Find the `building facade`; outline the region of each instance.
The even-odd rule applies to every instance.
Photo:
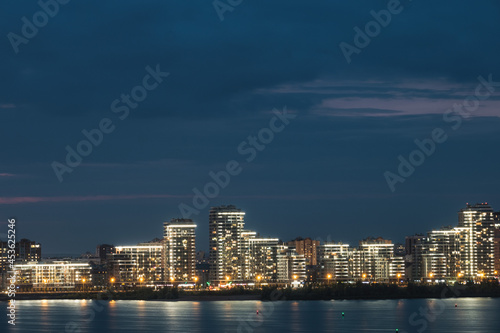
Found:
[[[398,281],[404,279],[405,270],[404,257],[395,255],[394,245],[391,241],[380,238],[368,238],[359,242],[361,279],[364,281],[387,282],[386,283]]]
[[[9,272],[8,266],[11,262],[9,260],[9,250],[15,250],[14,262],[17,263],[39,262],[41,259],[42,248],[41,244],[31,240],[27,239],[21,239],[14,244],[14,249],[10,249],[8,241],[0,241],[0,288],[4,289],[8,280]]]
[[[352,250],[349,246],[349,244],[337,243],[326,243],[318,246],[318,255],[320,267],[320,275],[318,280],[323,282],[344,281],[352,280],[354,274],[350,274],[350,262],[352,258]]]
[[[17,275],[17,285],[21,291],[45,291],[90,290],[93,286],[91,270],[91,266],[89,262],[81,261],[68,261],[52,260],[54,261],[32,262],[15,264],[14,269]]]
[[[197,278],[196,269],[196,238],[195,234],[196,224],[190,219],[173,219],[169,222],[164,222],[164,239],[163,264],[164,280],[171,282],[196,282]]]
[[[263,281],[274,282],[277,278],[277,247],[280,239],[275,238],[267,238],[255,237],[249,239],[249,254],[247,259],[249,263],[249,268],[248,281],[253,281],[257,280],[261,282]]]
[[[243,253],[243,241],[242,234],[244,227],[244,220],[245,212],[244,212],[232,205],[226,206],[212,207],[209,214],[209,243],[210,249],[209,253],[210,277],[212,284],[216,285],[230,281],[243,281],[245,273],[244,270],[245,265]]]
[[[297,253],[303,255],[306,259],[307,265],[317,265],[317,259],[318,255],[317,252],[317,248],[320,244],[320,240],[313,240],[310,238],[302,238],[300,237],[286,243],[290,247],[294,247]]]
[[[135,246],[116,246],[115,251],[110,257],[108,261],[110,282],[113,284],[131,286],[148,285],[163,282],[162,261],[162,255],[164,248],[162,243],[150,244],[146,243]]]
[[[306,258],[302,255],[297,253],[294,247],[290,247],[283,244],[276,245],[276,279],[272,282],[298,287],[302,286],[307,279]]]
[[[458,226],[466,231],[461,240],[461,249],[462,265],[461,269],[466,279],[480,279],[494,276],[494,235],[496,227],[496,215],[491,206],[486,203],[480,203],[473,205],[467,204],[466,208],[459,211],[458,215],[459,219]]]

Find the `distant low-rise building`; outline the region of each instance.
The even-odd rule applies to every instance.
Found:
[[[31,240],[23,238],[14,244],[14,249],[10,249],[8,241],[0,241],[0,288],[4,289],[6,285],[8,277],[8,272],[10,269],[8,268],[12,261],[9,260],[9,250],[14,250],[15,254],[13,262],[16,263],[39,262],[41,259],[42,252],[42,248],[41,244]]]
[[[351,259],[351,254],[352,250],[350,249],[349,244],[337,243],[327,243],[319,246],[318,249],[318,255],[320,267],[320,276],[319,281],[325,281],[329,282],[334,281],[347,281],[353,278],[349,272],[349,263]]]
[[[129,286],[148,285],[163,282],[162,265],[162,260],[163,244],[159,243],[144,243],[136,246],[115,246],[115,252],[110,257],[108,261],[110,282],[114,284]]]
[[[15,264],[14,269],[17,275],[17,279],[16,283],[21,291],[59,291],[82,290],[88,290],[93,288],[93,283],[91,271],[92,267],[88,261],[66,261],[54,260],[52,261],[32,262]]]
[[[305,238],[299,237],[287,243],[288,247],[294,247],[297,253],[304,256],[306,259],[306,265],[318,265],[317,258],[317,248],[320,244],[320,240],[314,240],[310,238]]]
[[[101,244],[96,246],[96,256],[100,257],[101,263],[106,263],[109,256],[114,253],[115,249],[115,246],[110,244]]]
[[[294,247],[289,247],[286,245],[276,245],[276,279],[272,281],[280,284],[291,285],[298,287],[302,286],[307,279],[306,260],[304,256],[297,253]]]
[[[405,271],[404,258],[403,256],[396,256],[394,252],[394,245],[389,239],[388,241],[380,237],[378,238],[368,238],[359,242],[360,259],[361,279],[366,281],[385,282],[392,282],[399,281],[404,278]]]

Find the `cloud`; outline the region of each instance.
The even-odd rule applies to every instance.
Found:
[[[59,14],[15,55],[7,43],[0,44],[0,49],[7,59],[0,64],[0,69],[7,79],[0,83],[0,99],[4,105],[22,104],[24,109],[54,116],[72,117],[91,114],[109,114],[110,103],[122,93],[126,93],[142,79],[145,66],[160,63],[163,70],[171,72],[171,78],[151,94],[133,113],[133,117],[178,117],[188,119],[193,117],[216,118],[231,116],[237,117],[269,106],[268,98],[253,93],[258,90],[290,84],[313,82],[333,76],[340,82],[368,83],[375,89],[377,83],[397,78],[415,86],[413,82],[423,84],[438,78],[451,84],[461,84],[474,81],[477,75],[500,72],[497,56],[500,50],[498,43],[491,43],[488,34],[473,33],[481,31],[499,31],[500,23],[494,13],[498,13],[500,4],[485,1],[479,5],[464,1],[435,3],[415,2],[387,26],[348,66],[337,46],[342,41],[352,42],[355,26],[362,26],[371,19],[370,11],[383,9],[387,2],[359,1],[354,3],[325,2],[310,4],[279,0],[272,3],[249,2],[230,13],[224,22],[220,22],[211,3],[205,1],[146,3],[122,1],[119,7],[97,1],[77,2],[61,7]],[[3,31],[19,32],[22,23],[20,17],[32,15],[39,8],[15,3],[0,8],[7,15],[0,25]],[[431,84],[426,86],[427,90],[437,89]]]
[[[82,196],[56,196],[52,197],[36,196],[10,197],[0,197],[0,204],[6,205],[10,205],[32,203],[38,203],[47,202],[51,203],[72,202],[100,201],[121,200],[144,199],[160,199],[183,198],[187,198],[190,196],[180,195],[156,194],[142,194],[140,195],[104,195]]]
[[[10,173],[0,173],[0,177],[14,177],[17,175]]]

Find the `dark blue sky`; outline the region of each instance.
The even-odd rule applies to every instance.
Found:
[[[7,231],[6,219],[14,215],[18,220],[18,235],[42,242],[45,253],[78,253],[94,249],[98,243],[131,244],[161,236],[163,221],[180,216],[179,204],[192,205],[193,188],[201,189],[210,181],[209,172],[223,170],[230,159],[242,162],[242,171],[198,214],[191,216],[197,223],[198,246],[204,250],[208,243],[208,206],[233,203],[247,212],[247,227],[263,234],[287,240],[300,236],[354,243],[368,236],[381,236],[399,242],[407,235],[457,223],[457,211],[468,202],[489,202],[497,211],[499,207],[500,85],[454,130],[442,115],[476,91],[479,76],[500,82],[499,5],[496,1],[401,1],[402,10],[347,62],[338,44],[343,42],[354,45],[355,27],[363,29],[373,18],[370,12],[387,9],[387,1],[278,1],[246,1],[224,13],[221,21],[211,1],[70,1],[15,50],[11,42],[13,34],[23,37],[23,16],[30,22],[42,8],[34,1],[12,1],[0,3],[1,19],[0,142],[0,227]],[[399,154],[406,158],[416,147],[414,140],[428,139],[435,128],[442,128],[449,137],[392,193],[383,175],[387,171],[397,173]],[[65,163],[66,145],[75,149],[84,136],[81,131],[97,128],[103,118],[110,119],[114,128],[60,183],[51,165],[54,161]],[[296,117],[249,163],[238,151],[238,145],[268,126],[275,110],[285,109]],[[157,68],[168,74],[122,121],[110,105],[142,83],[148,67]]]

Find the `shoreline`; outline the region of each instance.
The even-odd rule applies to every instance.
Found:
[[[206,302],[229,301],[271,301],[266,299],[262,299],[261,295],[252,295],[247,294],[245,295],[183,295],[178,298],[164,299],[147,299],[141,298],[131,299],[102,299],[106,301],[134,300],[139,301],[168,302]],[[377,296],[360,295],[356,296],[333,297],[329,299],[313,298],[283,298],[275,301],[321,301],[362,300],[366,301],[371,300],[398,300],[421,299],[433,299],[486,298],[499,298],[500,296],[496,295],[469,295],[446,297],[437,297],[433,295],[424,295],[407,297],[387,296],[383,297]],[[42,300],[96,300],[99,293],[87,294],[59,294],[55,293],[35,294],[16,294],[15,301]],[[0,295],[0,302],[8,302],[12,298],[4,297]]]

